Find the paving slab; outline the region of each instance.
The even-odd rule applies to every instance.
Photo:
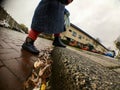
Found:
[[[0,60],[0,67],[4,66],[3,65],[3,64]]]
[[[0,90],[23,90],[23,83],[30,74],[33,67],[34,60],[35,61],[36,61],[39,55],[34,55],[26,51],[21,49],[21,45],[22,45],[27,35],[28,34],[19,33],[21,32],[13,31],[13,30],[1,27],[0,28]],[[52,45],[52,41],[41,38],[38,38],[35,43],[35,44],[39,51],[40,50],[44,50],[44,49],[53,47]]]
[[[23,84],[20,82],[19,81],[16,77],[16,76],[13,75],[6,67],[2,67],[1,69],[0,67],[0,90],[23,90],[22,86],[23,88]]]
[[[21,46],[25,39],[27,35],[28,34],[25,34],[15,31],[5,28],[0,27],[0,90],[23,90],[23,83],[25,80],[29,75],[32,69],[34,61],[36,61],[39,56],[40,55],[34,55],[28,52],[21,49]],[[101,55],[93,54],[91,55],[90,53],[82,51],[77,51],[76,49],[76,52],[82,56],[89,58],[91,61],[91,63],[96,63],[106,67],[113,67],[115,72],[119,72],[119,68],[115,69],[114,67],[119,67],[120,65],[119,63],[115,61],[115,60],[100,56]],[[48,48],[52,48],[52,41],[41,38],[38,38],[35,43],[35,45],[40,51],[45,49]],[[71,56],[73,59],[73,61],[72,61],[74,64],[74,58],[71,54],[70,58]],[[94,68],[94,73],[96,73],[96,68]],[[88,64],[88,68],[90,67]],[[73,65],[76,66],[77,64]],[[84,59],[83,62],[85,62]],[[82,65],[85,63],[81,64]]]
[[[11,60],[9,60],[3,61],[3,62],[7,68],[11,71],[12,74],[16,76],[16,78],[17,78],[22,82],[24,82],[26,79],[30,74],[32,69],[28,64],[18,61],[15,59]]]

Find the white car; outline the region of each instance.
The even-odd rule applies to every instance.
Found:
[[[0,21],[0,24],[1,26],[9,28],[11,26],[5,21],[7,20],[2,20],[4,21]]]

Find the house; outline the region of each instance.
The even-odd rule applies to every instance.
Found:
[[[71,23],[70,28],[65,31],[67,32],[62,33],[61,36],[62,39],[68,41],[69,43],[69,45],[74,46],[76,46],[82,49],[88,50],[86,49],[88,48],[86,47],[91,46],[92,50],[94,47],[94,50],[92,51],[97,52],[105,53],[105,52],[109,50],[98,41],[88,34],[76,26]]]

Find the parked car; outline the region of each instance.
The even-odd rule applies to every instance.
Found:
[[[8,28],[11,26],[5,21],[7,20],[2,20],[4,21],[0,21],[0,26]]]
[[[113,50],[111,51],[109,51],[105,53],[105,56],[108,56],[114,58],[115,56],[115,51]]]

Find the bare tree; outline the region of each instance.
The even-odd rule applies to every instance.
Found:
[[[20,24],[20,28],[26,33],[28,33],[28,29],[26,25],[22,24]]]

